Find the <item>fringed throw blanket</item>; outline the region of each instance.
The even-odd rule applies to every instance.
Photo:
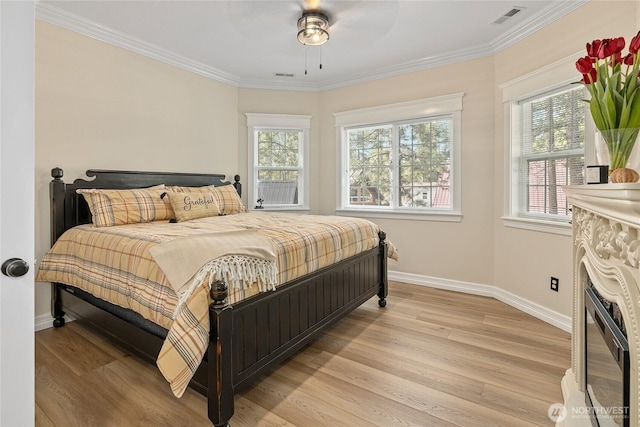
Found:
[[[210,285],[217,280],[224,280],[229,287],[245,289],[256,283],[260,291],[274,290],[277,283],[277,273],[276,254],[269,239],[258,234],[256,230],[242,230],[240,231],[218,232],[180,238],[157,245],[150,249],[151,255],[167,277],[179,299],[177,311],[198,284],[206,282]]]
[[[178,297],[178,305],[174,314],[174,319],[181,319],[175,323],[181,326],[179,330],[171,329],[157,359],[157,365],[163,374],[170,382],[172,390],[176,396],[181,397],[206,352],[209,336],[208,293],[213,283],[218,280],[225,281],[229,287],[246,289],[256,283],[260,291],[275,290],[278,272],[275,253],[270,240],[264,236],[258,235],[256,230],[244,230],[240,231],[222,232],[181,238],[160,244],[150,249],[150,253],[167,277]],[[198,345],[189,345],[195,341]]]

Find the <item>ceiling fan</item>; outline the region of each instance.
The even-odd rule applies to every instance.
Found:
[[[307,52],[309,47],[322,46],[329,40],[331,31],[335,31],[342,45],[345,41],[352,46],[369,46],[374,40],[371,36],[374,32],[378,37],[386,33],[391,26],[397,13],[398,1],[381,1],[359,0],[347,1],[325,0],[302,0],[302,10],[297,22],[297,40],[305,46],[305,75],[307,75]],[[322,69],[322,49],[318,49],[320,59],[319,68]],[[370,19],[358,19],[362,16],[372,17]],[[300,9],[300,0],[294,0]]]
[[[304,8],[302,14],[297,23],[298,32],[297,37],[299,42],[307,46],[318,46],[327,42],[330,37],[329,31],[330,23],[328,15],[320,9],[321,0],[304,0]]]
[[[299,42],[306,46],[321,46],[329,40],[330,36],[329,32],[330,26],[329,17],[320,8],[321,0],[304,0],[304,8],[301,16],[297,22],[297,38]],[[305,48],[305,75],[308,75],[307,66],[307,52]],[[322,69],[322,57],[320,52],[320,58],[319,69]]]

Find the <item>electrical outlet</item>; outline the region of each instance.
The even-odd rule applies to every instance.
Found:
[[[559,284],[559,279],[554,277],[551,277],[550,280],[550,289],[556,292],[558,292]]]

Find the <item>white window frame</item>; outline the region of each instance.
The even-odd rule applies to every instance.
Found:
[[[276,205],[264,206],[264,210],[305,212],[309,212],[309,139],[311,116],[307,115],[268,114],[262,113],[245,113],[247,118],[248,138],[248,180],[249,210],[254,210],[258,196],[258,190],[257,179],[258,175],[257,154],[258,147],[257,140],[257,132],[262,131],[299,131],[302,135],[299,148],[299,161],[300,159],[298,194],[297,204]]]
[[[460,222],[462,218],[461,205],[461,172],[460,168],[461,160],[461,119],[463,92],[441,96],[400,103],[334,113],[335,118],[337,151],[339,166],[338,170],[336,194],[336,214],[340,215],[357,216],[369,218],[398,218],[414,220],[422,220],[456,222]],[[452,115],[452,125],[450,165],[451,209],[416,207],[412,208],[406,207],[356,206],[348,205],[349,195],[348,151],[347,130],[354,127],[362,127],[370,125],[379,125],[423,119],[428,119],[445,115]],[[395,170],[398,166],[393,164]]]
[[[521,112],[520,102],[560,90],[579,80],[580,76],[575,67],[575,60],[583,55],[579,52],[533,72],[498,86],[503,91],[504,135],[504,214],[502,218],[504,226],[529,230],[570,236],[572,231],[569,218],[564,222],[534,218],[519,214],[522,194],[520,189],[516,184],[519,171],[513,167],[518,163],[513,160],[519,158],[519,150],[522,133]],[[585,121],[585,134],[584,151],[585,165],[595,164],[595,127],[590,114],[586,114]]]

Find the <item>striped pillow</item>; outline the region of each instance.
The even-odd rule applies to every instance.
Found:
[[[79,189],[75,191],[84,197],[90,209],[94,226],[102,227],[173,219],[174,215],[169,199],[164,200],[160,197],[165,191],[163,185],[161,189],[157,187],[151,188],[126,190],[106,189]]]

